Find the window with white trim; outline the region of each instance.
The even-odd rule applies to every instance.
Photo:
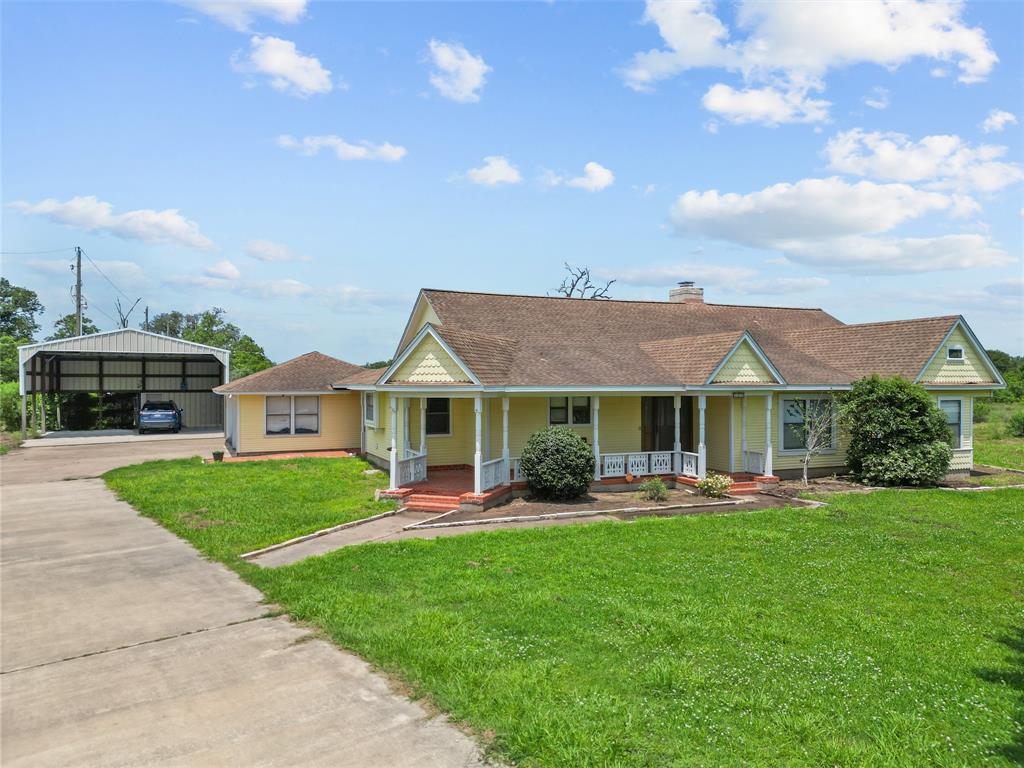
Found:
[[[954,345],[947,347],[947,361],[962,362],[965,360],[965,351],[963,347],[958,345]]]
[[[961,448],[963,443],[963,401],[960,399],[939,399],[939,406],[945,413],[950,445],[955,449]]]
[[[573,425],[578,426],[591,424],[591,397],[549,397],[549,425]]]
[[[265,401],[265,434],[269,436],[319,434],[319,396],[266,396]]]
[[[370,426],[376,426],[376,392],[363,392],[364,404],[364,422]]]
[[[426,434],[430,436],[446,436],[451,434],[451,411],[449,398],[426,398],[426,416],[425,420]]]
[[[831,424],[831,438],[829,444],[830,449],[836,448],[835,413],[830,400],[823,398],[782,398],[781,403],[781,450],[803,451],[807,449],[807,437],[819,421],[826,420]]]

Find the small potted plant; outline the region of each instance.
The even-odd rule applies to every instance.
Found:
[[[223,462],[224,452],[225,451],[217,450],[212,452],[213,462]]]

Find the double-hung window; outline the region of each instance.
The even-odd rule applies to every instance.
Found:
[[[590,397],[551,397],[549,401],[549,425],[591,425],[591,406]]]
[[[961,449],[963,437],[962,400],[958,399],[940,399],[939,405],[945,414],[946,418],[947,427],[949,431],[949,441],[951,446],[955,449]]]
[[[319,396],[266,396],[265,401],[266,406],[265,423],[265,433],[270,436],[285,435],[306,435],[319,433]]]
[[[364,402],[364,422],[370,426],[376,426],[376,392],[363,392]]]
[[[431,436],[445,436],[451,434],[451,421],[450,398],[426,398],[426,435]]]
[[[824,447],[835,448],[835,435],[834,414],[831,401],[820,398],[783,398],[781,402],[782,406],[782,434],[781,438],[782,450],[802,451],[808,449],[808,438],[821,434],[819,425],[829,430]],[[819,450],[823,447],[818,445]]]

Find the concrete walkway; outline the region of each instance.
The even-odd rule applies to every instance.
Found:
[[[135,430],[114,429],[100,430],[82,430],[78,431],[64,430],[48,432],[37,438],[29,439],[22,444],[22,448],[98,445],[162,441],[199,440],[208,440],[212,438],[219,438],[218,450],[223,450],[224,433],[222,429],[185,428],[180,433],[160,432],[151,432],[141,435]]]
[[[468,736],[395,692],[360,659],[310,635],[283,617],[271,617],[259,594],[226,568],[202,559],[191,546],[117,500],[94,475],[120,464],[199,453],[201,441],[19,450],[0,458],[0,574],[3,602],[0,618],[0,750],[3,766],[225,766],[229,765],[430,766],[481,766],[477,746]]]

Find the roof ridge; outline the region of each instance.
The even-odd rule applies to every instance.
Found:
[[[422,288],[422,292],[453,293],[465,295],[474,295],[516,298],[545,299],[556,301],[595,301],[604,303],[649,304],[676,306],[716,306],[761,309],[792,310],[822,312],[826,314],[823,308],[817,307],[781,307],[765,305],[731,304],[712,302],[680,302],[662,301],[650,299],[625,299],[603,298],[597,299],[577,297],[553,296],[519,293],[504,293],[492,291],[475,291],[455,289],[429,288]]]
[[[916,318],[910,318],[898,320],[877,321],[865,323],[858,323],[844,324],[840,326],[826,327],[815,330],[828,331],[832,331],[842,329],[853,329],[874,326],[895,325],[918,322],[923,322],[937,320],[949,320],[951,321],[960,319],[962,315],[939,315]],[[798,328],[782,332],[786,335],[798,332]]]

